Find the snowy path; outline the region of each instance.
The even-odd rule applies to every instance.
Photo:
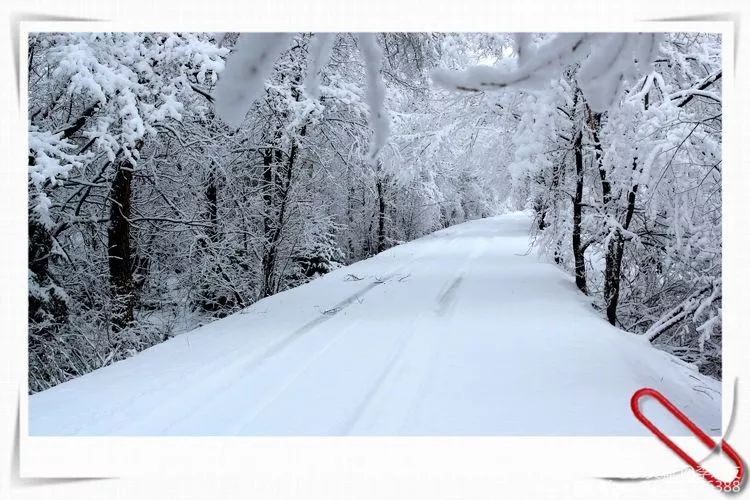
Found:
[[[720,428],[720,384],[602,320],[564,272],[527,254],[530,219],[522,214],[513,214],[456,225],[334,272],[311,283],[264,300],[239,313],[165,342],[136,356],[30,397],[30,434],[137,435],[337,435],[341,434],[430,435],[623,435],[648,433],[630,414],[629,399],[634,390],[647,385],[661,390],[706,430]],[[669,421],[662,424],[667,430],[681,430]]]

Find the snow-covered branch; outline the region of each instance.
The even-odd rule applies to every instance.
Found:
[[[721,296],[721,281],[717,281],[701,288],[665,314],[650,327],[644,334],[646,338],[649,342],[653,342],[671,327],[691,316],[695,318],[699,317],[702,311]]]
[[[722,70],[718,70],[705,78],[699,83],[690,89],[679,91],[669,97],[673,100],[682,99],[677,105],[677,107],[683,107],[691,101],[696,96],[706,97],[715,101],[721,103],[721,99],[716,93],[703,92],[708,88],[721,79],[722,75]]]
[[[288,46],[291,36],[287,33],[243,33],[239,38],[232,52],[227,59],[225,68],[221,73],[214,92],[216,113],[224,122],[233,127],[239,127],[243,121],[252,104],[264,89],[265,82],[273,69],[275,61],[284,49]]]
[[[385,87],[380,73],[382,68],[383,52],[377,42],[375,34],[369,33],[361,33],[358,38],[360,51],[364,60],[367,80],[367,99],[370,115],[369,120],[373,133],[372,141],[368,155],[371,160],[375,160],[387,140],[390,128],[390,124],[385,107]]]
[[[577,79],[591,109],[597,112],[604,112],[610,107],[627,82],[648,71],[657,54],[661,36],[656,34],[619,33],[607,34],[566,33],[557,35],[539,47],[532,47],[525,36],[516,39],[519,52],[519,58],[502,60],[499,67],[475,66],[462,71],[435,70],[432,75],[434,83],[445,88],[468,91],[480,91],[509,89],[534,90],[549,88],[551,80],[559,78],[565,67],[580,63]]]
[[[328,62],[336,37],[335,33],[319,33],[314,36],[310,45],[307,77],[305,81],[305,91],[310,98],[315,99],[319,98],[320,74],[321,70]]]

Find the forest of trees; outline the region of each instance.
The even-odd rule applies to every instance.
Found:
[[[577,286],[610,323],[636,334],[720,379],[721,370],[721,38],[712,34],[466,34],[424,33],[249,35],[205,33],[39,33],[30,35],[28,48],[29,130],[29,391],[37,392],[129,356],[166,339],[341,267],[452,224],[513,210],[534,212],[531,248],[573,275]]]

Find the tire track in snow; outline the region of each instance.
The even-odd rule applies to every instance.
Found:
[[[360,300],[376,287],[382,284],[387,284],[391,279],[408,270],[413,263],[435,253],[431,247],[426,249],[420,249],[406,261],[385,275],[373,276],[374,281],[366,286],[327,309],[321,315],[307,322],[280,340],[262,350],[262,352],[249,360],[241,359],[235,361],[220,370],[227,382],[217,388],[219,382],[207,380],[201,384],[210,395],[198,403],[192,405],[190,409],[168,425],[167,429],[172,429],[192,417],[196,410],[202,407],[211,407],[209,403],[215,401],[232,388],[236,376],[245,376],[263,366],[266,362],[296,343],[308,333],[335,317],[356,301]],[[453,245],[456,239],[453,234],[447,234],[447,245]],[[438,235],[431,234],[427,239],[442,238]],[[232,377],[225,377],[230,373]]]
[[[462,271],[450,284],[446,289],[440,293],[437,299],[438,307],[436,311],[438,316],[444,316],[455,301],[456,299],[457,292],[464,278],[464,272]]]
[[[298,328],[282,340],[269,348],[260,356],[251,362],[252,369],[256,367],[285,349],[290,344],[298,339],[305,334],[333,318],[348,307],[354,302],[362,298],[379,285],[388,283],[391,279],[408,270],[408,267],[416,261],[430,254],[426,251],[415,256],[405,264],[382,277],[375,277],[375,281],[341,301],[325,311],[322,316],[317,317]],[[447,244],[450,245],[455,242],[455,236],[449,239]]]
[[[441,340],[447,333],[447,325],[451,325],[453,305],[458,301],[458,291],[461,287],[470,269],[476,265],[477,261],[486,255],[494,236],[482,238],[455,275],[451,284],[440,293],[437,300],[438,306],[432,317],[428,317],[426,321],[434,323],[428,325],[428,332],[431,342],[431,347],[424,373],[422,373],[413,392],[414,397],[410,400],[402,412],[403,419],[401,423],[402,428],[407,425],[407,418],[413,414],[415,409],[424,397],[427,388],[431,382],[430,379],[435,368],[435,363],[440,351],[445,348]]]
[[[251,362],[254,365],[259,364],[266,359],[277,354],[299,337],[332,319],[352,304],[365,296],[373,289],[382,284],[387,284],[391,279],[408,270],[409,266],[418,260],[432,253],[428,251],[426,252],[421,252],[415,255],[405,263],[399,266],[394,270],[382,276],[373,276],[374,280],[366,286],[322,312],[322,316],[319,316],[309,321],[296,329],[281,340],[265,350],[265,352]],[[449,245],[455,242],[455,236],[448,240]],[[437,237],[433,233],[429,237]]]
[[[436,296],[437,310],[424,313],[415,318],[413,326],[400,342],[389,359],[386,365],[350,416],[342,425],[340,434],[348,435],[357,425],[387,381],[389,377],[401,363],[405,351],[408,345],[417,335],[419,328],[415,326],[421,322],[429,322],[443,316],[450,311],[452,305],[456,300],[458,291],[464,279],[466,272],[477,258],[484,254],[488,246],[488,241],[482,239],[482,243],[473,250],[458,270]],[[456,242],[456,235],[451,233],[450,243]],[[426,335],[434,335],[434,331],[428,331]]]
[[[333,319],[355,302],[361,299],[379,285],[388,283],[391,279],[408,270],[413,263],[434,253],[434,248],[419,249],[405,262],[395,267],[387,274],[373,277],[374,281],[325,310],[325,312],[304,324],[271,345],[266,347],[250,359],[242,358],[235,360],[221,368],[222,380],[209,377],[199,384],[200,388],[196,393],[207,393],[208,397],[193,402],[182,415],[172,421],[163,429],[163,433],[174,428],[195,417],[195,412],[201,412],[203,408],[211,408],[213,403],[218,400],[233,387],[237,378],[252,373],[279,354],[285,351],[318,327]],[[430,235],[430,239],[447,237],[447,245],[453,245],[456,239],[454,234],[440,235]],[[160,416],[160,412],[167,411],[156,409],[150,412],[149,419]],[[170,406],[163,403],[162,408]]]
[[[408,342],[414,337],[416,330],[412,329],[410,333],[406,335],[392,355],[384,369],[374,382],[363,398],[346,421],[342,424],[340,434],[348,435],[370,405],[371,402],[383,385],[387,377],[392,373],[403,353]]]
[[[272,395],[266,397],[258,407],[241,426],[239,433],[251,427],[251,423],[261,415],[265,409],[271,407],[278,399],[282,398],[284,394],[314,363],[317,359],[328,351],[332,346],[357,329],[357,325],[362,322],[356,319],[355,322],[338,332],[320,348],[308,356],[302,365],[289,376],[284,378],[279,387],[274,390]],[[410,329],[410,334],[401,337],[397,343],[398,345],[387,361],[385,367],[352,414],[343,424],[344,434],[356,423],[360,412],[364,411],[369,401],[396,365],[406,346],[415,333],[415,329]],[[382,282],[387,282],[402,272],[408,271],[410,266],[426,257],[430,257],[434,252],[430,250],[416,255],[395,272],[380,280]],[[446,243],[441,246],[441,250],[448,246],[454,246],[457,238],[452,234],[447,234]],[[331,309],[337,309],[338,305]]]
[[[275,387],[271,394],[269,394],[257,404],[255,409],[247,418],[238,429],[237,434],[242,435],[244,431],[250,428],[252,423],[268,408],[272,406],[313,364],[349,332],[357,327],[361,321],[354,321],[349,326],[338,331],[320,348],[305,359],[303,364],[298,366]]]
[[[337,303],[318,316],[299,327],[255,356],[251,360],[241,359],[233,363],[221,370],[224,375],[228,373],[237,374],[241,373],[246,374],[258,368],[316,328],[334,318],[352,304],[365,296],[376,287],[387,282],[399,274],[400,269],[396,270],[376,280]],[[225,378],[228,382],[214,389],[208,398],[193,406],[192,410],[184,414],[170,423],[169,428],[176,426],[193,414],[194,410],[200,406],[211,406],[207,404],[215,400],[234,385],[235,376]],[[217,384],[208,379],[204,384],[207,391]]]
[[[332,319],[355,302],[367,295],[370,291],[379,285],[387,283],[389,280],[400,273],[394,272],[378,279],[333,306],[325,311],[319,316],[301,326],[288,335],[283,339],[270,347],[262,354],[242,367],[246,370],[252,370],[274,356],[281,352],[291,344],[315,328]]]
[[[381,277],[376,277],[374,281],[358,291],[323,312],[321,316],[315,318],[295,330],[280,341],[268,348],[265,352],[249,363],[250,366],[245,366],[246,369],[253,369],[285,349],[289,345],[307,333],[324,323],[332,319],[352,304],[367,295],[371,290],[380,285],[386,284],[392,279],[408,269],[408,266],[417,260],[425,256],[427,254],[419,254],[406,263],[395,270]],[[449,243],[453,241],[452,238]]]

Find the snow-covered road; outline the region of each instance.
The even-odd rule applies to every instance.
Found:
[[[631,415],[628,398],[643,385],[659,389],[707,431],[720,428],[720,384],[635,337],[609,326],[576,289],[570,276],[528,253],[530,220],[525,214],[510,214],[454,226],[331,273],[308,284],[261,301],[239,313],[177,337],[126,360],[30,397],[30,432],[34,435],[340,435],[344,434],[413,435],[621,435],[649,433]],[[669,420],[660,424],[668,430],[679,431]]]

